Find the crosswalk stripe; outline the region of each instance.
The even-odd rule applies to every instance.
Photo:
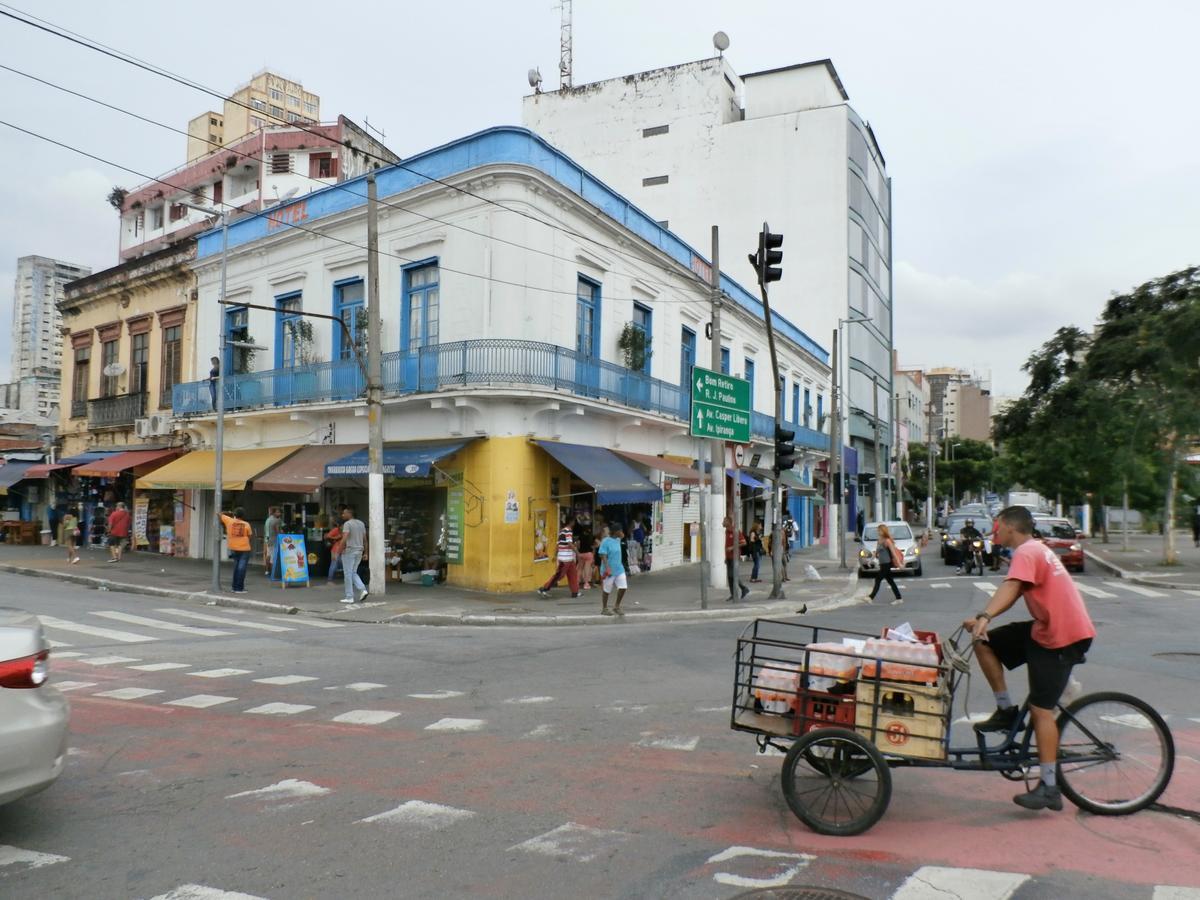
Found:
[[[97,683],[80,681],[50,681],[51,685],[55,687],[60,691],[70,691],[88,687],[92,687]]]
[[[659,749],[689,751],[694,751],[698,745],[699,737],[688,736],[684,737],[675,736],[657,737],[646,735],[636,742],[635,746],[653,749]]]
[[[477,719],[458,718],[448,717],[426,726],[425,730],[438,731],[476,731],[482,729],[486,723],[485,720]]]
[[[361,819],[358,823],[385,823],[410,827],[423,831],[435,831],[449,826],[461,820],[476,816],[474,811],[416,800],[410,800],[391,810]]]
[[[923,866],[911,874],[892,897],[892,900],[930,900],[930,898],[947,896],[968,897],[972,900],[1007,900],[1025,883],[1030,880],[1030,875],[965,868],[953,868],[930,866]]]
[[[112,665],[122,663],[129,663],[138,662],[139,659],[120,656],[95,656],[97,657],[80,658],[78,662],[95,666],[101,666]]]
[[[69,861],[69,857],[54,854],[32,851],[9,845],[0,845],[0,868],[18,864],[22,864],[32,869]]]
[[[295,617],[268,616],[271,620],[317,628],[336,628],[347,627],[344,623],[331,622],[323,620]]]
[[[1181,589],[1180,592],[1196,597],[1200,597],[1200,590],[1188,589]]]
[[[87,654],[81,651],[62,651],[56,650],[51,653],[54,659],[76,658],[86,656]]]
[[[59,648],[68,648],[74,645],[54,640],[47,639],[47,642],[52,649]],[[58,656],[62,656],[61,652]]]
[[[127,667],[134,670],[152,672],[165,671],[184,668],[191,668],[190,664],[183,663],[162,662],[147,664]]]
[[[167,701],[165,705],[171,705],[201,709],[237,700],[237,698],[214,695],[197,694],[171,701]]]
[[[292,704],[277,702],[273,702],[249,709],[244,712],[249,714],[270,715],[293,715],[316,708],[314,706],[299,704]]]
[[[245,670],[234,668],[219,668],[217,669],[197,671],[188,673],[190,676],[206,678],[224,678],[239,675],[250,674],[252,670]]]
[[[282,686],[318,680],[315,676],[288,675],[253,679],[257,683]]]
[[[1121,589],[1143,596],[1154,598],[1161,598],[1167,596],[1167,594],[1137,585],[1121,582],[1115,582],[1107,581],[1103,583],[1110,587]]]
[[[140,643],[158,641],[157,637],[144,635],[87,625],[43,615],[39,617],[44,626],[51,628],[79,633],[125,643]]]
[[[203,628],[175,623],[163,620],[114,611],[94,611],[90,614],[100,617],[135,625],[201,637],[210,637],[231,636],[232,632]]]
[[[202,885],[186,884],[175,888],[166,893],[155,896],[150,900],[264,900],[264,898],[239,892],[226,891]]]
[[[401,712],[378,710],[351,710],[334,717],[331,721],[339,723],[371,725],[382,724],[401,715]]]
[[[1162,885],[1156,885],[1152,896],[1152,900],[1200,900],[1200,888],[1178,886]]]
[[[972,582],[976,588],[986,593],[993,594],[998,586],[989,582],[983,581]]]
[[[162,608],[154,611],[161,613],[169,614],[212,623],[272,632],[286,632],[294,630],[293,628],[257,622],[241,619],[236,619],[171,608]]]
[[[134,700],[157,694],[163,693],[163,690],[128,687],[101,692],[98,692],[92,696],[121,700]]]
[[[951,585],[947,583],[933,583],[928,586],[933,589],[950,589]]]
[[[1077,588],[1080,592],[1093,597],[1101,599],[1108,599],[1115,598],[1117,595],[1096,587],[1082,583],[1081,581],[1077,580],[1075,582]]]

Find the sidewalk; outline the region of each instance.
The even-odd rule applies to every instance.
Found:
[[[1120,531],[1110,532],[1108,544],[1102,543],[1098,537],[1085,542],[1085,552],[1091,562],[1121,578],[1152,586],[1200,590],[1200,548],[1194,547],[1191,532],[1176,531],[1176,547],[1180,562],[1178,566],[1163,566],[1162,561],[1163,536],[1159,535],[1129,534],[1129,551],[1124,550]]]
[[[263,574],[263,567],[252,563],[247,574],[245,595],[229,593],[232,563],[222,562],[221,581],[224,593],[210,595],[211,562],[128,552],[120,563],[107,563],[107,550],[82,550],[79,564],[69,565],[63,547],[0,545],[0,572],[49,577],[98,589],[156,596],[172,602],[196,602],[365,623],[443,625],[523,625],[608,624],[795,615],[806,604],[811,612],[851,600],[856,580],[827,558],[827,552],[819,546],[793,556],[789,569],[793,580],[785,584],[787,600],[768,601],[769,583],[756,585],[743,603],[725,603],[726,589],[709,588],[709,610],[700,610],[698,565],[687,565],[632,577],[623,605],[628,614],[622,618],[600,616],[600,592],[597,586],[573,600],[564,584],[545,600],[533,592],[518,594],[493,594],[443,585],[428,587],[389,581],[384,599],[370,598],[353,606],[339,603],[344,593],[341,581],[328,587],[323,576],[307,588],[272,586]],[[821,575],[820,581],[804,581],[804,568],[811,563]],[[745,563],[741,570],[743,580],[748,580],[749,566]]]

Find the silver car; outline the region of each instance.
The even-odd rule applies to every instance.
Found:
[[[49,648],[38,617],[17,609],[0,607],[0,805],[19,799],[49,787],[63,771],[67,752],[68,704],[61,692],[47,684]]]
[[[893,571],[910,573],[916,576],[922,575],[922,565],[919,545],[909,525],[901,521],[889,521],[885,523],[870,523],[865,526],[862,538],[862,546],[859,552],[859,575],[872,575],[880,568],[877,556],[878,530],[880,524],[886,524],[897,548],[903,555],[903,560],[892,560]]]

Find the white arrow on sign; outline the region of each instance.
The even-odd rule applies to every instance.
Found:
[[[698,408],[696,418],[697,428],[701,427],[703,420],[703,410]]]
[[[697,390],[703,390],[703,381],[702,379],[698,379],[696,383],[696,386]]]

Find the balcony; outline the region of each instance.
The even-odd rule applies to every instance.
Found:
[[[85,418],[88,414],[88,402],[85,400],[72,400],[70,410],[71,418]]]
[[[135,419],[144,416],[146,407],[146,393],[115,396],[88,401],[89,428],[131,427]]]
[[[830,440],[829,436],[809,427],[786,421],[784,427],[795,432],[794,444],[798,447],[823,451],[828,451],[830,446]],[[752,412],[751,431],[754,436],[760,437],[773,442],[775,421],[773,416],[758,412]]]
[[[544,343],[516,340],[484,339],[442,344],[404,353],[383,354],[383,391],[389,397],[467,387],[544,388],[612,402],[686,420],[689,412],[689,395],[680,387],[613,364],[584,356],[573,350]],[[225,379],[225,409],[230,410],[292,406],[298,404],[354,401],[365,396],[365,382],[354,359],[322,363],[303,368],[278,369],[230,376]],[[207,380],[175,385],[171,405],[176,416],[206,415],[214,410]]]

